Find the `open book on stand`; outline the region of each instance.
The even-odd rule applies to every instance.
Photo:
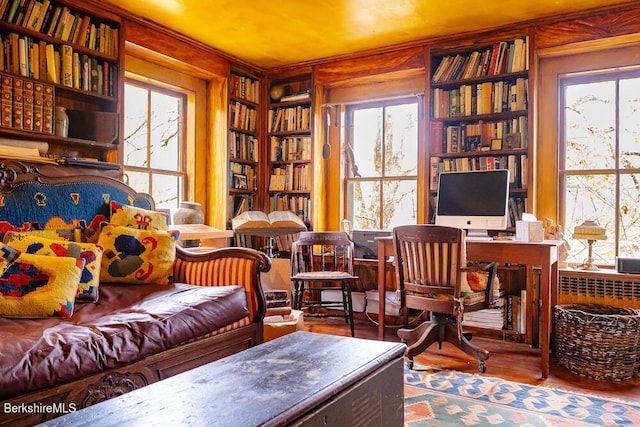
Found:
[[[269,237],[294,233],[308,229],[302,219],[292,212],[288,211],[274,211],[268,214],[261,211],[246,211],[232,219],[232,228],[234,232],[242,234],[265,236]]]

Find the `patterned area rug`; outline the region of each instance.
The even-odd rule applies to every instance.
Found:
[[[570,393],[557,389],[527,385],[494,378],[451,371],[424,370],[410,371],[405,368],[405,406],[405,427],[490,426],[640,426],[640,405],[622,401],[616,401],[585,394]]]

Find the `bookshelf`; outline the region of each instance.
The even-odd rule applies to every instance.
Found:
[[[122,110],[121,81],[121,17],[104,11],[98,12],[81,2],[37,0],[11,0],[0,3],[0,32],[1,42],[0,68],[2,103],[2,121],[0,127],[0,138],[16,141],[33,141],[48,147],[46,155],[53,158],[72,157],[83,157],[105,161],[114,161],[122,133],[118,118]],[[57,135],[55,123],[55,107],[65,107],[69,117],[69,131],[67,136]]]
[[[313,124],[311,74],[283,79],[270,79],[270,100],[267,123],[268,139],[268,195],[269,211],[288,210],[299,216],[306,224],[310,224],[311,212],[312,167],[313,151],[312,128]]]
[[[438,174],[444,171],[510,169],[510,232],[515,232],[515,223],[527,209],[527,203],[532,180],[529,129],[529,36],[521,37],[457,51],[432,51],[431,90],[431,111],[429,127],[429,183],[432,219],[436,200]]]
[[[259,140],[259,129],[260,79],[256,76],[247,73],[231,70],[229,82],[228,143],[228,210],[227,217],[229,221],[234,217],[245,211],[254,210],[256,203],[260,153]]]

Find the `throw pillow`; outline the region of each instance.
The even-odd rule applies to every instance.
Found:
[[[85,260],[68,257],[55,257],[22,253],[0,278],[0,316],[13,317],[72,317],[75,299],[83,266]]]
[[[76,299],[80,301],[89,301],[94,302],[98,300],[101,261],[103,253],[103,248],[99,245],[88,243],[77,243],[64,240],[58,240],[43,238],[33,234],[31,232],[25,233],[10,232],[6,234],[4,240],[8,245],[25,253],[41,255],[70,257],[83,259],[85,263],[81,276]]]
[[[98,240],[98,244],[104,247],[104,252],[101,267],[101,281],[126,283],[144,283],[167,284],[172,283],[173,267],[175,257],[176,243],[179,233],[175,231],[143,230],[109,224],[103,227]]]
[[[0,275],[4,273],[9,266],[17,259],[21,252],[9,246],[0,243]]]
[[[150,229],[168,231],[167,216],[161,213],[127,205],[122,205],[115,201],[110,201],[111,217],[109,223],[111,224],[149,230]]]

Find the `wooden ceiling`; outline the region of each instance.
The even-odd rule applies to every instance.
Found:
[[[611,5],[626,4],[628,0],[364,0],[176,0],[105,0],[109,3],[131,14],[159,24],[263,69],[267,69],[393,45],[438,36],[497,27],[508,24]]]

